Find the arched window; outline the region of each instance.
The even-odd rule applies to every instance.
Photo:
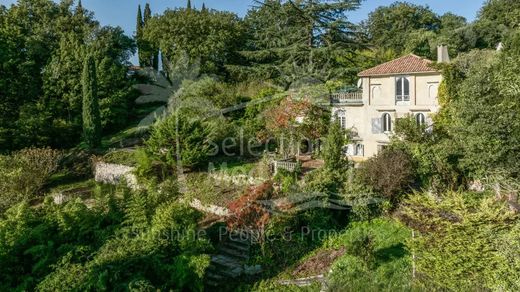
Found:
[[[340,126],[342,129],[346,129],[347,125],[346,124],[346,115],[345,111],[341,110],[336,112],[337,121],[339,122]]]
[[[428,86],[428,90],[429,98],[437,98],[438,94],[438,89],[439,85],[437,84],[429,84]]]
[[[378,85],[374,85],[373,87],[372,85],[372,90],[371,95],[373,100],[379,100],[381,96],[381,87]]]
[[[382,117],[383,132],[391,132],[392,130],[392,121],[391,117],[389,113],[384,113]]]
[[[423,113],[420,113],[416,114],[416,121],[418,126],[422,126],[425,125],[425,120],[426,122],[425,115]]]
[[[408,78],[404,77],[400,77],[396,79],[396,101],[409,101],[410,99],[410,86]]]

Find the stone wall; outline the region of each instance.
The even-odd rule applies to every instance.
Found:
[[[135,190],[139,189],[137,178],[133,173],[136,168],[123,165],[115,164],[111,164],[102,162],[98,162],[95,166],[95,181],[102,183],[116,185],[125,180],[127,184],[131,189]]]

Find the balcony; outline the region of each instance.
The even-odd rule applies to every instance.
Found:
[[[363,95],[362,91],[357,91],[359,92],[345,92],[335,93],[331,94],[331,101],[333,104],[342,105],[363,105]]]

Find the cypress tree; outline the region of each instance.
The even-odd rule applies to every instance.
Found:
[[[145,66],[151,66],[156,70],[158,70],[158,65],[159,61],[158,60],[159,56],[158,49],[153,48],[152,44],[147,44],[146,49],[146,55],[145,53],[146,62]],[[144,17],[143,26],[144,28],[150,19],[151,19],[152,15],[152,14],[149,2],[145,6],[144,13]]]
[[[97,92],[97,82],[95,62],[93,57],[89,56],[84,63],[82,78],[83,98],[83,131],[85,141],[90,148],[94,148],[99,146],[101,141],[101,126],[99,106]]]
[[[206,12],[207,11],[206,8],[205,3],[203,3],[202,8],[202,12]]]
[[[145,64],[143,56],[142,35],[143,26],[144,26],[142,13],[140,4],[139,6],[138,4],[137,20],[136,25],[136,39],[138,50],[138,57],[140,66],[145,66]]]
[[[326,139],[325,150],[323,156],[325,163],[325,168],[329,170],[339,170],[344,168],[346,164],[344,159],[343,148],[345,144],[345,137],[343,132],[338,121],[335,121],[330,125],[328,134]]]
[[[187,9],[190,10],[191,10],[191,0],[188,0],[187,3]]]
[[[151,11],[150,4],[148,3],[146,3],[144,11],[144,20],[143,22],[145,26],[150,18],[151,18],[152,14],[151,16]]]

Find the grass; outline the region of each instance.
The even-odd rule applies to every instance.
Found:
[[[54,193],[72,191],[76,189],[88,189],[88,188],[92,189],[96,186],[96,182],[92,179],[88,179],[86,180],[82,180],[74,182],[66,183],[58,185],[57,186],[50,189],[48,193]]]
[[[211,204],[221,206],[227,206],[228,203],[241,196],[244,192],[246,188],[245,186],[238,186],[231,183],[218,180],[209,177],[207,173],[189,173],[187,179],[187,196],[190,198],[195,198],[206,204]]]
[[[120,164],[128,166],[135,166],[137,163],[135,155],[135,152],[126,150],[116,150],[110,152],[103,156],[103,161],[107,163],[118,164]]]
[[[214,171],[220,171],[226,174],[231,175],[252,175],[254,169],[257,164],[257,159],[246,159],[242,157],[234,156],[235,157],[221,156],[210,160],[209,163],[214,167]]]
[[[405,246],[405,242],[411,237],[411,231],[400,223],[388,218],[378,218],[371,221],[357,222],[351,224],[346,231],[330,238],[323,244],[325,248],[345,246],[348,252],[332,265],[329,277],[331,289],[338,288],[347,289],[344,291],[412,291],[412,267],[411,255]]]

